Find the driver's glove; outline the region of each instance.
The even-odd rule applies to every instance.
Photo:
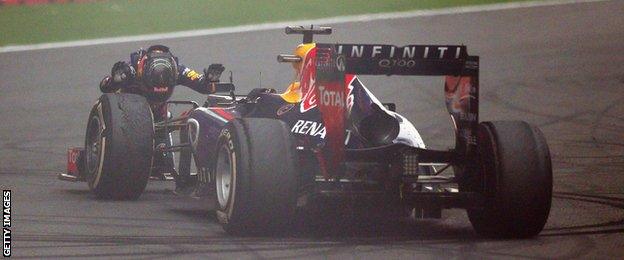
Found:
[[[212,64],[206,69],[204,69],[204,75],[206,78],[208,82],[219,82],[220,77],[225,68],[222,64],[218,64],[214,63],[216,64]]]
[[[126,62],[122,61],[118,61],[120,62],[115,63],[111,71],[111,79],[113,83],[117,84],[127,82],[135,78],[136,73],[135,69]]]

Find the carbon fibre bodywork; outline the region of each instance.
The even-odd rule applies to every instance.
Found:
[[[234,103],[231,96],[210,95],[205,107],[199,107],[192,110],[189,115],[190,143],[193,151],[196,165],[201,169],[199,180],[206,182],[214,178],[210,174],[210,168],[214,163],[218,137],[226,123],[235,118],[245,117],[278,119],[287,123],[295,139],[298,150],[305,154],[302,160],[312,164],[318,165],[321,158],[319,153],[326,144],[325,139],[327,132],[321,113],[318,107],[305,108],[303,102],[289,103],[280,95],[267,90],[256,90],[247,96],[236,96]],[[370,148],[382,145],[399,144],[417,148],[425,148],[424,142],[415,127],[404,117],[388,109],[375,97],[370,92],[355,75],[347,75],[345,83],[349,92],[348,96],[350,112],[346,120],[344,148],[349,149],[361,149]],[[361,126],[387,128],[372,119],[374,117],[393,121],[389,136],[377,140],[363,136]],[[322,176],[322,172],[318,172],[313,175]],[[351,169],[351,171],[359,171],[362,169]]]

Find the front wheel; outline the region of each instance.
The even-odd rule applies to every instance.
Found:
[[[550,154],[545,138],[538,128],[521,121],[499,121],[479,123],[478,135],[479,165],[476,165],[474,173],[479,177],[477,183],[472,183],[472,191],[482,192],[486,198],[484,207],[468,209],[468,216],[477,233],[488,237],[507,238],[523,238],[535,236],[541,232],[548,218],[552,199],[552,171]]]
[[[226,125],[222,131],[218,140],[217,151],[217,156],[214,168],[216,191],[217,218],[227,233],[240,235],[259,233],[279,232],[287,228],[292,222],[295,211],[297,190],[296,153],[292,136],[287,125],[280,120],[261,118],[245,118],[233,120]]]
[[[149,178],[152,159],[154,134],[152,114],[149,105],[144,97],[132,94],[103,94],[90,113],[86,134],[85,147],[85,164],[86,178],[90,189],[98,198],[109,199],[137,199],[146,187]]]

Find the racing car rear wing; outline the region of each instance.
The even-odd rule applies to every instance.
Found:
[[[367,44],[316,44],[320,48],[334,48],[337,53],[345,57],[346,63],[345,74],[372,75],[426,75],[430,76],[441,75],[455,75],[470,74],[472,70],[466,70],[465,65],[469,57],[467,54],[466,46],[456,45],[411,45],[403,46]]]
[[[344,120],[347,109],[345,105],[347,96],[344,80],[344,74],[378,75],[446,76],[444,90],[447,109],[453,121],[456,135],[456,146],[454,150],[448,151],[437,151],[422,149],[413,150],[421,157],[436,161],[448,163],[450,158],[460,157],[466,159],[474,158],[476,150],[476,137],[478,121],[479,56],[468,56],[466,46],[456,45],[409,45],[400,47],[392,45],[372,44],[333,44],[317,43],[315,51],[310,53],[315,56],[314,66],[317,85],[316,94],[320,101],[318,105],[327,128],[326,147],[327,168],[340,169],[339,161],[352,157],[346,153],[359,151],[344,151]]]
[[[478,122],[479,60],[479,56],[469,56],[465,45],[414,45],[400,46],[377,44],[340,44],[317,44],[317,49],[324,49],[336,53],[337,60],[336,71],[344,74],[377,75],[442,76],[446,76],[444,89],[447,109],[452,117],[459,143],[457,149],[462,150],[467,149],[472,144],[476,144],[476,129]]]

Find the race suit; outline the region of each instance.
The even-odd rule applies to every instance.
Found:
[[[107,76],[100,82],[100,90],[104,93],[129,93],[141,95],[146,97],[151,108],[154,118],[154,122],[163,122],[169,115],[166,103],[160,99],[160,101],[150,100],[145,92],[145,88],[142,88],[143,84],[141,80],[136,78],[129,78],[121,82],[114,82],[111,76]],[[208,80],[204,75],[199,73],[192,69],[178,63],[178,75],[176,85],[183,85],[203,94],[209,94],[213,92],[209,87]],[[154,159],[154,163],[152,171],[152,175],[157,177],[164,178],[163,174],[168,173],[178,177],[177,173],[174,166],[173,153],[167,152],[168,153],[157,154]],[[157,147],[163,145],[172,146],[171,134],[163,131],[157,131],[155,134],[155,143]],[[138,71],[139,62],[142,56],[147,52],[142,49],[132,53],[131,52],[129,65],[133,67],[134,71]],[[175,181],[181,185],[185,180],[179,179]],[[169,93],[174,90],[172,86]],[[174,57],[177,63],[178,59]]]
[[[211,89],[208,87],[207,80],[204,76],[196,71],[178,63],[178,75],[177,85],[183,85],[203,94],[208,94],[212,93]],[[100,90],[104,93],[112,93],[117,92],[138,94],[143,95],[141,87],[142,83],[140,79],[132,78],[120,83],[115,83],[110,76],[106,76],[100,83]],[[164,120],[164,118],[167,114],[166,106],[164,106],[164,102],[154,102],[148,99],[153,111],[156,122]],[[133,67],[137,72],[140,58],[146,53],[144,49],[131,53],[129,65]],[[174,57],[176,61],[178,61],[177,57]]]

